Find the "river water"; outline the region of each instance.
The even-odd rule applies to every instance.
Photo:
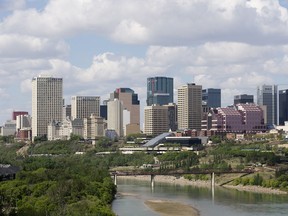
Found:
[[[221,187],[215,187],[214,194],[213,197],[211,188],[198,187],[187,185],[183,186],[165,183],[159,183],[156,181],[154,189],[152,190],[149,182],[130,179],[118,179],[117,184],[118,192],[124,195],[118,195],[112,205],[113,211],[120,216],[160,216],[144,205],[145,200],[167,200],[184,203],[192,206],[199,210],[201,216],[283,216],[288,216],[288,195],[263,194],[248,192],[234,190]]]

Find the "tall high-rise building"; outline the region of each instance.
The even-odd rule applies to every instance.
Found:
[[[32,137],[33,141],[36,136],[47,136],[48,124],[53,120],[58,121],[62,120],[63,94],[63,82],[62,78],[45,77],[39,76],[32,79]]]
[[[252,95],[243,94],[239,95],[235,95],[234,98],[234,105],[239,104],[254,103],[254,96]]]
[[[147,79],[147,106],[150,106],[154,104],[163,105],[171,103],[173,103],[173,88],[174,90],[173,83],[173,78],[165,77],[150,77],[148,78]]]
[[[123,106],[124,113],[123,117],[124,129],[124,134],[125,136],[131,134],[140,133],[140,102],[138,99],[138,94],[135,93],[132,89],[128,88],[117,88],[110,96],[110,100],[118,99],[118,100],[122,102]]]
[[[214,108],[221,107],[221,89],[207,88],[209,89],[203,89],[202,92],[202,100],[208,108]]]
[[[144,108],[144,133],[148,135],[151,135],[156,136],[169,131],[169,127],[168,110],[168,106],[152,105],[153,106],[148,106]]]
[[[266,106],[267,116],[267,124],[268,126],[272,126],[274,124],[278,124],[278,92],[277,88],[278,89],[277,85],[267,85],[263,84],[265,85],[259,86],[257,88],[257,104],[261,106]]]
[[[201,129],[202,107],[202,86],[200,85],[196,85],[193,83],[189,83],[178,88],[178,128],[181,129],[194,129],[199,130]]]
[[[288,121],[288,89],[284,90],[280,90],[279,93],[279,125],[284,125],[284,122],[287,121]]]
[[[112,100],[107,103],[108,118],[107,123],[107,129],[110,130],[114,130],[117,134],[120,137],[124,135],[123,128],[123,105],[121,101],[117,99]]]
[[[88,118],[92,115],[90,114],[95,114],[96,116],[100,116],[100,97],[98,96],[72,96],[71,103],[71,116],[72,120],[78,118],[82,118],[80,119],[86,118]]]
[[[178,129],[177,120],[177,105],[174,103],[170,103],[167,105],[163,105],[167,107],[168,111],[168,118],[169,126],[169,130],[174,131],[176,131]]]

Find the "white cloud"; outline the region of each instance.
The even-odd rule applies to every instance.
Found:
[[[69,50],[69,46],[63,41],[54,41],[47,38],[40,38],[26,35],[12,34],[2,34],[0,37],[0,58],[23,58],[21,57],[30,58],[34,58],[49,57],[56,56],[61,57],[66,56]]]
[[[247,43],[269,44],[280,43],[288,43],[288,14],[287,10],[279,5],[278,1],[274,0],[256,0],[250,1],[242,0],[226,1],[211,0],[183,1],[170,0],[156,1],[153,0],[141,1],[119,0],[116,5],[114,0],[87,0],[83,1],[75,0],[50,0],[46,7],[41,11],[30,9],[15,12],[1,23],[1,33],[15,33],[30,34],[35,36],[48,37],[60,37],[64,35],[75,35],[76,32],[83,31],[95,32],[97,34],[108,36],[119,42],[130,43],[139,43],[161,45],[191,45],[208,41],[235,41]]]

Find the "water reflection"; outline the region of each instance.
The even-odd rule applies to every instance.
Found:
[[[229,189],[221,187],[215,187],[213,200],[213,192],[211,188],[204,187],[186,186],[188,185],[183,186],[164,183],[155,182],[154,188],[152,189],[149,182],[133,180],[122,179],[118,181],[118,191],[124,193],[130,193],[135,195],[133,196],[125,196],[113,202],[113,210],[119,215],[134,215],[130,213],[137,211],[137,215],[157,215],[144,205],[144,201],[148,199],[155,199],[172,200],[178,202],[183,202],[191,205],[197,208],[203,216],[217,215],[222,216],[230,215],[237,216],[246,216],[250,215],[267,216],[286,216],[288,211],[288,196],[286,195],[264,194],[254,193]]]

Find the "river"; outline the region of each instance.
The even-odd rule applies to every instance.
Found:
[[[183,186],[166,183],[161,183],[156,181],[154,189],[152,190],[149,182],[130,179],[119,179],[117,183],[117,189],[119,194],[112,205],[113,211],[120,216],[159,216],[144,204],[145,200],[169,200],[184,203],[190,205],[199,210],[201,216],[265,216],[288,216],[288,195],[263,194],[248,192],[234,190],[221,187],[215,187],[213,198],[211,188],[198,187],[187,185]]]

